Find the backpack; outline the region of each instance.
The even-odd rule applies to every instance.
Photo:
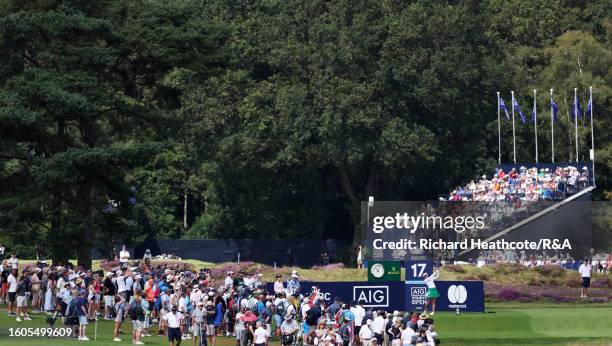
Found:
[[[311,326],[316,325],[318,320],[320,317],[320,309],[314,307],[307,311],[306,316],[306,323]]]
[[[286,302],[282,301],[276,306],[276,315],[283,316],[284,316],[286,308]]]

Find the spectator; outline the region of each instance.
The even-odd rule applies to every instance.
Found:
[[[193,345],[194,346],[199,346],[198,339],[201,338],[203,342],[206,342],[206,326],[205,321],[206,311],[202,308],[204,308],[204,303],[198,300],[196,304],[196,309],[194,309],[191,316],[192,320]]]
[[[107,272],[103,282],[104,301],[105,305],[105,319],[112,320],[111,313],[111,308],[113,305],[113,300],[117,292],[117,288],[114,280],[113,279],[113,272]]]
[[[280,328],[281,332],[281,344],[284,346],[291,345],[295,345],[297,340],[297,335],[299,331],[299,327],[296,321],[290,316],[286,314]]]
[[[88,341],[90,339],[86,335],[86,330],[88,322],[87,315],[88,315],[87,308],[87,300],[84,296],[87,294],[85,290],[80,290],[74,298],[76,306],[76,315],[78,318],[79,331],[78,336],[78,340],[84,341]]]
[[[12,253],[10,259],[9,257],[9,262],[11,269],[18,270],[18,265],[19,261],[15,253]]]
[[[362,326],[365,315],[365,310],[363,307],[363,301],[359,301],[357,304],[353,303],[351,308],[350,310],[352,313],[354,317],[354,335],[359,336],[360,330]],[[358,338],[357,337],[357,342],[359,342]]]
[[[166,322],[168,327],[168,337],[170,346],[174,346],[176,341],[176,345],[179,346],[181,342],[182,338],[180,327],[183,316],[179,311],[178,313],[178,308],[175,304],[171,309],[163,318]]]
[[[207,312],[206,317],[206,334],[208,338],[209,346],[216,346],[216,330],[215,326],[216,314],[216,308],[212,300],[207,300],[205,304],[205,308]]]
[[[373,315],[374,319],[372,325],[372,330],[376,339],[378,344],[382,346],[384,328],[385,326],[385,321],[383,316],[384,312],[380,311],[381,312],[375,312]]]
[[[228,271],[227,274],[226,279],[225,277],[224,287],[228,290],[233,287],[233,284],[234,280],[232,276],[235,273],[232,271]]]
[[[282,280],[282,275],[278,274],[277,273],[275,277],[274,288],[274,293],[278,295],[279,294],[284,294],[285,291],[284,288]]]
[[[17,270],[11,267],[10,272],[7,278],[8,306],[8,316],[16,316],[15,310],[16,306],[16,294],[18,287],[18,283],[16,278]],[[17,317],[18,321],[20,319],[18,315]]]
[[[140,294],[134,296],[134,299],[130,305],[129,309],[129,313],[132,323],[132,343],[138,345],[144,344],[141,340],[142,333],[144,328],[145,316],[145,312],[141,304],[142,299]]]
[[[359,342],[364,346],[369,346],[371,345],[374,334],[371,329],[372,321],[371,319],[368,319],[365,324],[360,328],[358,334]]]
[[[126,270],[129,266],[130,253],[129,252],[127,249],[126,245],[123,245],[119,255],[119,260],[121,268],[121,269]]]
[[[123,296],[117,294],[113,297],[114,303],[114,310],[116,314],[114,320],[114,330],[113,337],[114,337],[113,341],[118,342],[122,341],[119,336],[120,334],[121,326],[124,320],[124,316],[126,315],[126,302]]]
[[[581,298],[587,298],[588,296],[588,289],[590,286],[591,271],[592,269],[590,260],[585,258],[585,259],[580,266],[578,270],[581,276],[582,281],[581,290]]]
[[[254,331],[252,327],[250,327],[250,331],[252,334],[254,339],[253,344],[255,346],[266,346],[268,343],[268,333],[263,326],[265,325],[260,321],[256,321],[256,328]]]
[[[16,321],[20,322],[22,320],[19,316],[23,317],[23,320],[30,321],[31,319],[28,314],[27,309],[27,298],[26,294],[27,286],[25,271],[20,277],[17,283],[17,287],[15,292],[16,300],[17,314]]]

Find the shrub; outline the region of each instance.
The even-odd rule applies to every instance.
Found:
[[[498,263],[494,265],[494,270],[496,273],[503,274],[515,274],[525,270],[527,268],[524,266],[519,264],[511,263]]]
[[[466,271],[465,268],[461,265],[446,265],[445,264],[444,269],[450,272],[463,273],[467,272]]]
[[[476,275],[478,279],[484,281],[488,281],[490,277],[489,276],[487,273],[481,272]]]
[[[517,300],[522,297],[531,297],[527,294],[523,294],[520,292],[514,289],[510,288],[504,288],[497,293],[497,298],[501,301],[513,301]]]
[[[544,265],[546,266],[541,266],[535,267],[535,271],[544,276],[546,276],[561,277],[565,275],[565,270],[559,266],[553,265],[554,266],[548,265]]]
[[[313,266],[312,269],[319,270],[323,270],[344,269],[345,267],[346,266],[342,263],[333,263],[325,266]]]
[[[544,281],[537,278],[535,278],[531,277],[527,279],[527,285],[536,286],[542,286],[544,283]]]
[[[533,302],[535,299],[533,297],[529,296],[522,296],[515,301],[517,301],[522,303],[526,303]]]
[[[576,288],[577,287],[581,287],[582,282],[581,279],[575,277],[571,277],[565,280],[565,285],[568,287]]]
[[[592,282],[591,285],[594,288],[612,288],[612,282],[609,278],[605,277],[603,277],[598,279],[597,279]]]

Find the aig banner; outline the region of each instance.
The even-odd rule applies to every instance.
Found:
[[[318,283],[312,282],[301,282],[301,287],[300,292],[305,295],[309,295],[314,285],[319,286],[319,298],[325,300],[327,304],[331,304],[335,297],[340,297],[342,301],[348,303],[363,300],[365,308],[383,309],[387,311],[400,310],[404,310],[405,306],[405,296],[404,292],[405,286],[404,282],[381,282],[377,283],[357,282],[322,282]],[[273,292],[273,283],[268,283],[266,288],[269,292]]]
[[[458,308],[460,312],[484,312],[484,287],[482,281],[435,281],[436,287],[440,295],[437,299],[436,307],[436,311],[457,311]],[[406,311],[422,311],[426,298],[427,286],[424,284],[412,284],[408,283],[406,286]],[[431,306],[427,309],[431,312]]]

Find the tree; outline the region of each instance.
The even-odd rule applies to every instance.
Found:
[[[134,193],[125,177],[130,168],[144,164],[153,152],[161,148],[152,142],[155,128],[163,125],[164,109],[176,108],[175,89],[163,82],[174,69],[195,64],[193,58],[213,56],[206,49],[214,49],[218,40],[214,37],[208,42],[208,27],[198,18],[194,20],[193,8],[178,5],[174,7],[141,2],[126,4],[99,3],[68,6],[58,1],[21,8],[15,5],[6,12],[0,21],[2,60],[0,100],[0,137],[3,145],[0,150],[2,187],[0,227],[9,234],[21,237],[24,231],[42,237],[55,262],[64,262],[72,255],[77,255],[79,265],[91,266],[91,249],[99,243],[108,244],[114,239],[137,241],[138,228],[130,211],[129,197]],[[170,25],[159,26],[159,20],[166,20]],[[188,49],[191,43],[196,43],[197,49]],[[67,249],[78,249],[75,254]]]

